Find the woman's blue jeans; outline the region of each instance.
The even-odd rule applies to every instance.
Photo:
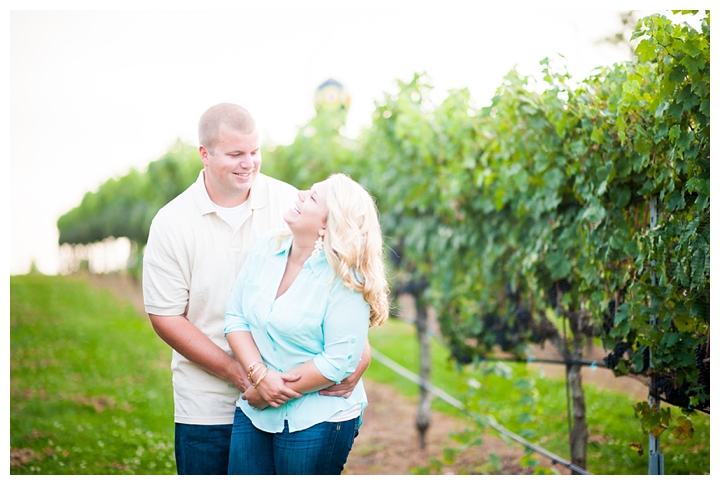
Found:
[[[258,430],[240,408],[236,408],[231,440],[228,473],[243,475],[324,475],[341,474],[359,428],[360,417],[342,422],[323,422],[304,430],[289,433],[287,422],[282,433],[270,433]]]

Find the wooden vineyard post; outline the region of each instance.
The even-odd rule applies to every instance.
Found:
[[[423,450],[426,446],[426,433],[430,423],[430,412],[432,396],[428,388],[430,381],[430,371],[431,365],[429,340],[427,320],[427,309],[424,303],[424,298],[419,294],[415,294],[415,300],[417,336],[419,344],[420,362],[420,375],[421,379],[420,392],[420,400],[416,416],[416,427],[419,433],[420,439],[420,445]]]

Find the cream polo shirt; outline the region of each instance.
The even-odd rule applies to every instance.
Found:
[[[204,171],[201,171],[196,182],[159,211],[152,222],[143,262],[143,292],[146,311],[150,314],[165,316],[183,315],[222,349],[231,354],[231,350],[223,334],[225,306],[240,268],[259,236],[269,231],[286,227],[282,215],[296,201],[297,189],[281,181],[259,174],[252,187],[242,221],[236,230],[218,216],[204,185]],[[231,383],[207,372],[173,350],[172,364],[175,411],[175,423],[211,425],[232,423],[239,392]]]

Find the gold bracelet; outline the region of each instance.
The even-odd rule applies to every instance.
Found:
[[[257,388],[262,380],[263,380],[268,373],[268,370],[266,366],[265,371],[266,372],[264,372],[257,381],[258,382],[254,383],[254,386],[257,390]]]
[[[256,361],[251,364],[250,365],[247,370],[247,374],[248,380],[252,383],[253,381],[252,376],[255,370],[255,366],[258,364],[263,364],[264,366],[264,362],[260,361]]]
[[[260,369],[253,369],[252,374],[251,372],[251,376],[249,379],[250,381],[254,383],[254,378],[253,380],[254,374]],[[263,367],[267,372],[267,367],[263,362]]]

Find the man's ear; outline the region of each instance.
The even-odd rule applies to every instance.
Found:
[[[200,145],[198,151],[199,149],[199,154],[203,165],[207,167],[208,163],[208,159],[209,153],[205,146],[201,145]]]

